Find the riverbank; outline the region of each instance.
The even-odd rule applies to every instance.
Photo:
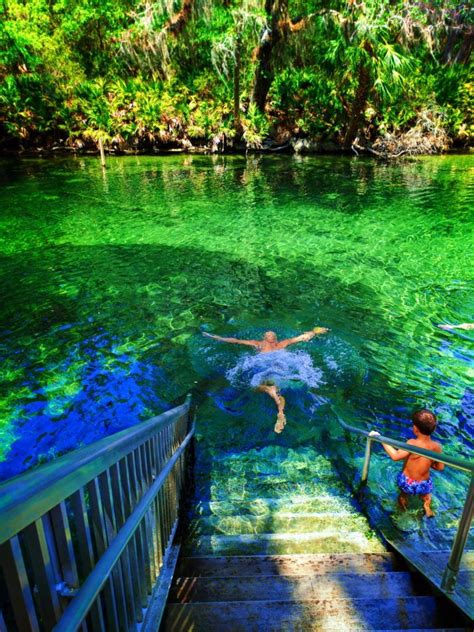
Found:
[[[384,159],[394,159],[413,156],[447,154],[464,154],[473,152],[474,144],[451,139],[447,137],[435,138],[414,133],[410,131],[404,134],[379,137],[372,143],[357,138],[348,149],[338,142],[307,137],[289,137],[282,142],[281,138],[268,136],[256,144],[248,144],[244,140],[232,138],[224,133],[218,134],[207,140],[203,139],[193,140],[186,136],[163,142],[112,142],[104,145],[105,156],[150,155],[194,154],[212,155],[219,154],[263,154],[316,155],[364,155]],[[76,141],[72,143],[65,139],[53,139],[49,138],[42,143],[35,144],[18,142],[10,143],[8,147],[0,147],[0,156],[49,157],[56,155],[99,155],[100,151],[96,143],[89,141]]]
[[[132,134],[112,133],[99,128],[68,132],[54,128],[48,133],[25,132],[22,137],[5,135],[0,132],[0,154],[13,154],[49,156],[56,153],[98,154],[102,145],[105,154],[119,155],[191,153],[212,154],[236,154],[259,153],[369,155],[383,159],[396,159],[404,156],[435,155],[454,150],[464,152],[473,147],[473,136],[469,134],[453,136],[445,126],[441,117],[429,110],[421,110],[408,125],[390,130],[370,124],[361,124],[352,141],[347,144],[345,135],[333,133],[322,135],[309,134],[284,117],[268,116],[268,126],[255,129],[242,120],[238,128],[227,125],[217,125],[207,131],[196,128],[186,122],[165,116],[159,132],[148,127]]]

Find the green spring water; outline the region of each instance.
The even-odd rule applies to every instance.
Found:
[[[469,155],[418,158],[389,165],[359,158],[264,156],[180,156],[110,158],[105,173],[95,158],[2,161],[3,204],[0,214],[1,304],[0,477],[5,478],[39,462],[163,411],[192,389],[199,404],[198,427],[204,469],[222,451],[244,461],[250,451],[278,445],[288,450],[310,445],[331,457],[349,480],[360,464],[362,445],[338,440],[326,405],[335,399],[344,406],[349,421],[381,429],[395,438],[409,438],[408,417],[414,407],[433,407],[440,417],[439,437],[447,453],[472,455],[474,418],[473,363],[473,332],[443,332],[435,326],[444,322],[468,322],[474,320],[473,159]],[[308,329],[316,325],[330,326],[331,334],[308,345],[325,370],[320,389],[288,394],[288,425],[282,436],[273,434],[275,410],[262,394],[237,392],[228,385],[222,367],[213,371],[210,360],[230,363],[236,351],[227,347],[211,358],[201,350],[200,328],[226,335],[259,334],[270,327],[285,334]],[[454,524],[466,481],[452,471],[437,477],[439,501]],[[373,474],[389,504],[393,502],[395,466],[377,452]]]

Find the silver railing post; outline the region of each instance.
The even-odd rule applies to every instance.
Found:
[[[474,505],[474,474],[472,474],[468,494],[464,506],[463,511],[447,565],[441,583],[441,589],[449,592],[453,592],[462,557],[468,536],[473,517]]]
[[[372,441],[368,436],[367,438],[365,451],[364,462],[361,477],[361,484],[366,484],[368,479],[369,470],[371,455],[371,451]]]

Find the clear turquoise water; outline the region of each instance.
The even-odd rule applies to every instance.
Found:
[[[0,213],[1,297],[0,477],[7,478],[40,461],[130,425],[170,407],[192,389],[198,406],[198,433],[207,454],[243,451],[270,446],[314,446],[337,457],[340,470],[351,473],[359,462],[362,446],[332,441],[334,424],[328,405],[336,399],[350,421],[381,428],[392,437],[410,437],[408,417],[414,407],[433,407],[441,420],[437,435],[448,453],[472,455],[474,422],[473,355],[474,332],[442,332],[436,324],[474,320],[474,209],[473,158],[468,156],[430,157],[389,165],[356,158],[263,156],[255,157],[168,156],[112,158],[104,175],[96,158],[6,161],[2,163],[3,206]],[[221,334],[256,336],[270,327],[283,336],[317,325],[331,327],[331,334],[300,347],[310,353],[324,378],[318,389],[301,388],[287,392],[288,426],[282,435],[273,434],[275,411],[264,395],[230,387],[224,373],[240,356],[235,349],[205,345],[200,328]],[[463,481],[453,475],[440,477],[441,498],[447,501]],[[383,480],[391,481],[396,467],[381,456],[375,458]]]

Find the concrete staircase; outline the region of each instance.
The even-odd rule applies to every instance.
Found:
[[[200,499],[190,517],[188,536],[183,545],[161,630],[174,632],[267,631],[421,630],[464,629],[458,615],[432,595],[418,576],[409,572],[373,532],[327,459],[308,448],[297,450],[272,447],[243,454],[222,456],[203,468],[197,479],[196,498]]]

